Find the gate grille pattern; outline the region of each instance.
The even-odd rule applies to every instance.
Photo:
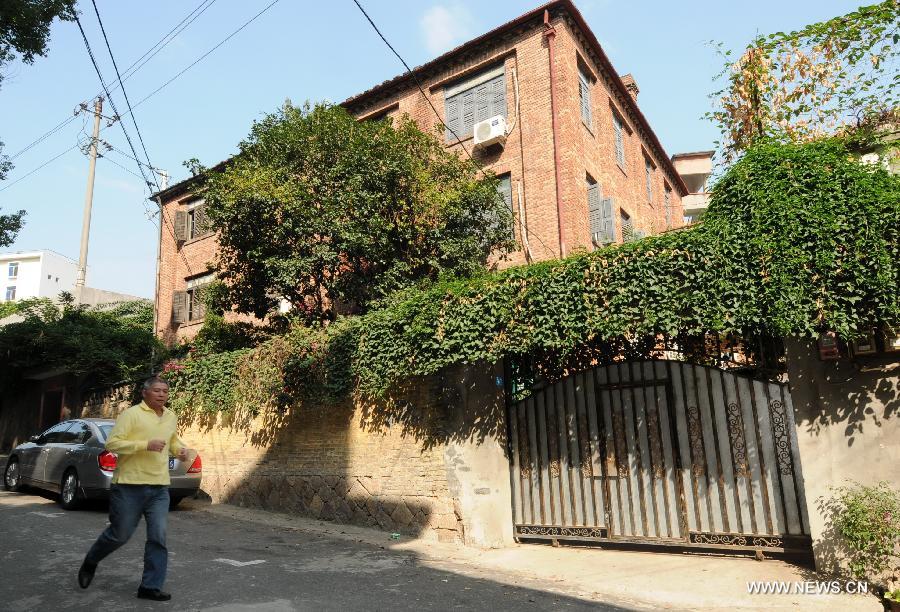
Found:
[[[784,384],[765,382],[704,366],[672,361],[643,361],[601,366],[566,378],[509,407],[513,507],[516,536],[526,538],[625,540],[684,546],[779,549],[809,549],[809,528],[789,394]]]

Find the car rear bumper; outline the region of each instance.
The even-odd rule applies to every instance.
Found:
[[[202,479],[200,474],[192,475],[177,476],[171,477],[171,482],[169,486],[170,497],[177,497],[181,498],[193,496],[198,492]],[[109,481],[105,486],[97,487],[81,487],[82,496],[86,499],[108,499],[109,495]]]

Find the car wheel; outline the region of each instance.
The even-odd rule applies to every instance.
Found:
[[[79,483],[77,473],[74,469],[69,469],[64,475],[61,483],[60,492],[60,504],[63,509],[70,510],[74,509],[79,505],[80,497],[78,493]]]
[[[170,510],[176,508],[182,500],[184,498],[181,496],[172,496],[170,497],[169,506]]]
[[[8,460],[4,474],[4,486],[5,490],[14,492],[21,490],[21,479],[19,467],[19,462],[16,457],[12,457]]]

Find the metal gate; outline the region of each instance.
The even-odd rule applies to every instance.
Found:
[[[761,381],[709,367],[674,361],[642,361],[605,365],[570,376],[509,407],[508,413],[515,536],[520,539],[591,540],[715,548],[810,551],[811,540],[789,391],[785,384]]]

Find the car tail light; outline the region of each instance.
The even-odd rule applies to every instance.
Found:
[[[98,462],[100,469],[107,472],[111,472],[116,469],[117,461],[117,455],[105,450],[98,456]]]
[[[191,465],[186,472],[191,473],[202,473],[202,462],[199,454],[197,454]]]

